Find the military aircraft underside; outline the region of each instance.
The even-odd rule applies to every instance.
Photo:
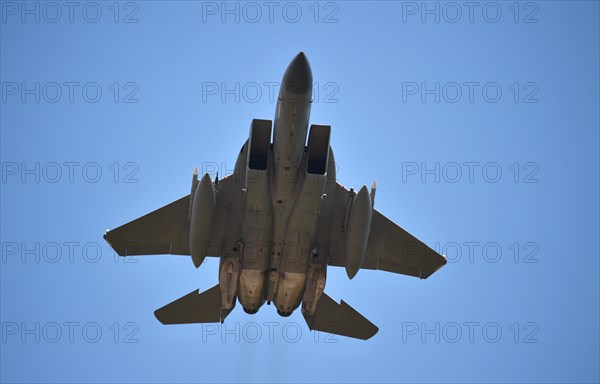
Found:
[[[299,307],[310,329],[367,340],[379,331],[376,326],[343,301],[337,303],[324,292],[328,265],[344,267],[350,280],[362,269],[382,270],[426,279],[445,264],[446,259],[374,209],[376,186],[348,190],[336,182],[334,154],[330,146],[331,126],[309,124],[313,78],[309,62],[303,53],[299,53],[291,62],[284,75],[278,97],[274,122],[256,119],[252,121],[248,138],[239,152],[233,174],[220,180],[206,174],[199,180],[195,169],[190,194],[146,215],[105,233],[104,238],[120,256],[165,254],[190,256],[197,269],[206,257],[220,257],[218,284],[204,292],[194,291],[155,311],[155,315],[162,324],[177,324],[223,322],[239,301],[245,312],[252,314],[257,312],[265,302],[274,305],[279,315],[288,316]]]

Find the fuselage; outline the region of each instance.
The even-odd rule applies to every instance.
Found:
[[[311,175],[307,167],[309,120],[312,98],[312,71],[305,55],[301,52],[292,61],[285,72],[278,95],[274,123],[272,143],[268,151],[267,168],[261,167],[258,161],[241,168],[245,169],[243,189],[244,197],[240,247],[241,251],[241,263],[239,275],[230,271],[236,270],[235,256],[221,255],[220,283],[223,291],[235,292],[233,285],[238,280],[237,297],[247,313],[255,313],[264,302],[274,303],[280,316],[288,316],[300,305],[307,287],[312,297],[307,298],[307,302],[317,301],[325,282],[325,264],[318,256],[318,245],[319,219],[326,187],[327,172]],[[242,149],[238,162],[246,160],[244,150],[249,152],[249,146],[257,145],[259,128],[252,125],[249,140]],[[231,300],[231,295],[223,300]]]

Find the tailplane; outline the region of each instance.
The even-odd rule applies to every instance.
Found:
[[[201,293],[196,290],[156,310],[154,313],[157,319],[163,324],[179,324],[202,323],[223,322],[226,316],[230,313],[233,308],[229,309],[222,308],[221,303],[221,295],[219,286],[218,284],[208,290]]]
[[[372,337],[378,332],[378,328],[372,323],[342,300],[340,304],[336,302],[324,292],[320,298],[313,316],[303,315],[310,329],[359,339],[366,340]]]

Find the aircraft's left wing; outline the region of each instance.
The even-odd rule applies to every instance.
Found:
[[[405,230],[394,223],[376,210],[373,210],[373,214],[369,241],[364,261],[361,268],[382,270],[426,279],[440,268],[446,264],[446,258],[439,254]]]
[[[365,258],[361,267],[363,269],[382,270],[421,278],[425,279],[446,264],[446,258],[439,254],[405,230],[391,221],[375,209],[373,209],[371,228]],[[345,215],[345,203],[349,192],[339,184],[336,190],[336,200],[333,211],[331,240],[336,245],[334,254],[330,255],[329,265],[344,266],[345,262],[344,236],[341,232]]]

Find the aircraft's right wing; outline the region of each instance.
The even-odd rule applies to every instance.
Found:
[[[169,254],[176,255],[190,255],[189,242],[190,222],[188,218],[190,203],[190,195],[187,195],[165,206],[123,225],[105,233],[104,238],[120,256]],[[227,221],[233,204],[240,199],[235,199],[235,194],[240,192],[235,182],[236,177],[232,175],[219,182],[215,212],[215,222],[213,230],[214,243],[218,244],[224,230],[233,225]]]
[[[189,246],[189,224],[188,217],[190,196],[187,195],[165,206],[112,230],[106,232],[103,237],[120,256],[160,254],[190,255]]]
[[[365,258],[361,267],[363,269],[382,270],[421,278],[425,279],[446,264],[446,258],[439,254],[405,230],[391,221],[375,209],[373,209],[371,228]],[[345,252],[344,245],[344,237],[341,231],[345,215],[345,203],[349,192],[340,184],[336,190],[336,199],[333,210],[331,239],[336,246],[336,252],[330,256],[329,264],[343,267],[345,263],[344,256]]]

